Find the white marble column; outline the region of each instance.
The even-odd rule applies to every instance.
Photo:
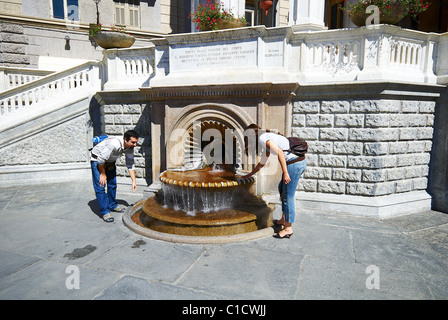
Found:
[[[244,16],[245,12],[245,0],[222,0],[223,4],[224,4],[224,8],[229,9],[230,9],[234,16],[237,17]]]
[[[294,26],[294,29],[307,30],[316,30],[326,29],[324,21],[325,5],[325,0],[289,0],[289,25]]]

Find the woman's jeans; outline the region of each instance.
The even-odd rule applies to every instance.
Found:
[[[291,180],[288,184],[284,184],[283,175],[278,187],[282,203],[282,210],[285,216],[285,221],[289,223],[295,223],[295,194],[298,183],[301,176],[305,170],[307,162],[305,158],[304,160],[300,161],[287,165],[287,169]]]
[[[107,164],[105,167],[105,171],[107,179],[107,194],[106,191],[106,187],[99,184],[100,178],[100,173],[98,167],[98,163],[95,161],[91,161],[91,166],[93,185],[97,200],[100,210],[100,214],[103,216],[108,213],[112,210],[119,206],[116,201],[116,191],[117,187],[116,176],[116,169],[115,165],[111,165]]]

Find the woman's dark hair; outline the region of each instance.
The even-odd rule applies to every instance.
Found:
[[[139,134],[135,131],[133,130],[129,130],[124,133],[124,138],[127,142],[132,137],[134,137],[138,139],[139,138]]]

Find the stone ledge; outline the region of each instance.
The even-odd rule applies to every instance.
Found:
[[[302,192],[296,192],[296,205],[297,211],[315,211],[332,214],[345,214],[357,216],[365,216],[379,219],[383,219],[424,211],[431,210],[431,196],[425,191],[417,191],[406,193],[391,195],[372,197],[342,195]],[[268,204],[273,203],[279,205],[280,201],[278,195],[266,195],[262,197]]]
[[[52,183],[80,179],[91,179],[90,168],[89,163],[69,163],[67,164],[57,164],[35,165],[23,165],[0,167],[0,187],[6,187],[26,185],[30,185],[45,183]]]

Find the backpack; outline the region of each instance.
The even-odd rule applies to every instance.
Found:
[[[102,135],[100,136],[96,136],[92,138],[93,145],[95,146],[99,143],[103,141],[108,138],[108,135]],[[91,151],[93,148],[94,147],[90,148],[89,147],[88,151]]]
[[[92,138],[92,141],[94,145],[95,145],[101,142],[107,138],[108,138],[108,135],[103,135],[99,136],[96,136]]]
[[[287,138],[289,141],[290,145],[290,149],[285,151],[287,151],[290,152],[298,156],[304,156],[307,151],[308,147],[307,142],[303,139],[296,137],[289,137]]]

